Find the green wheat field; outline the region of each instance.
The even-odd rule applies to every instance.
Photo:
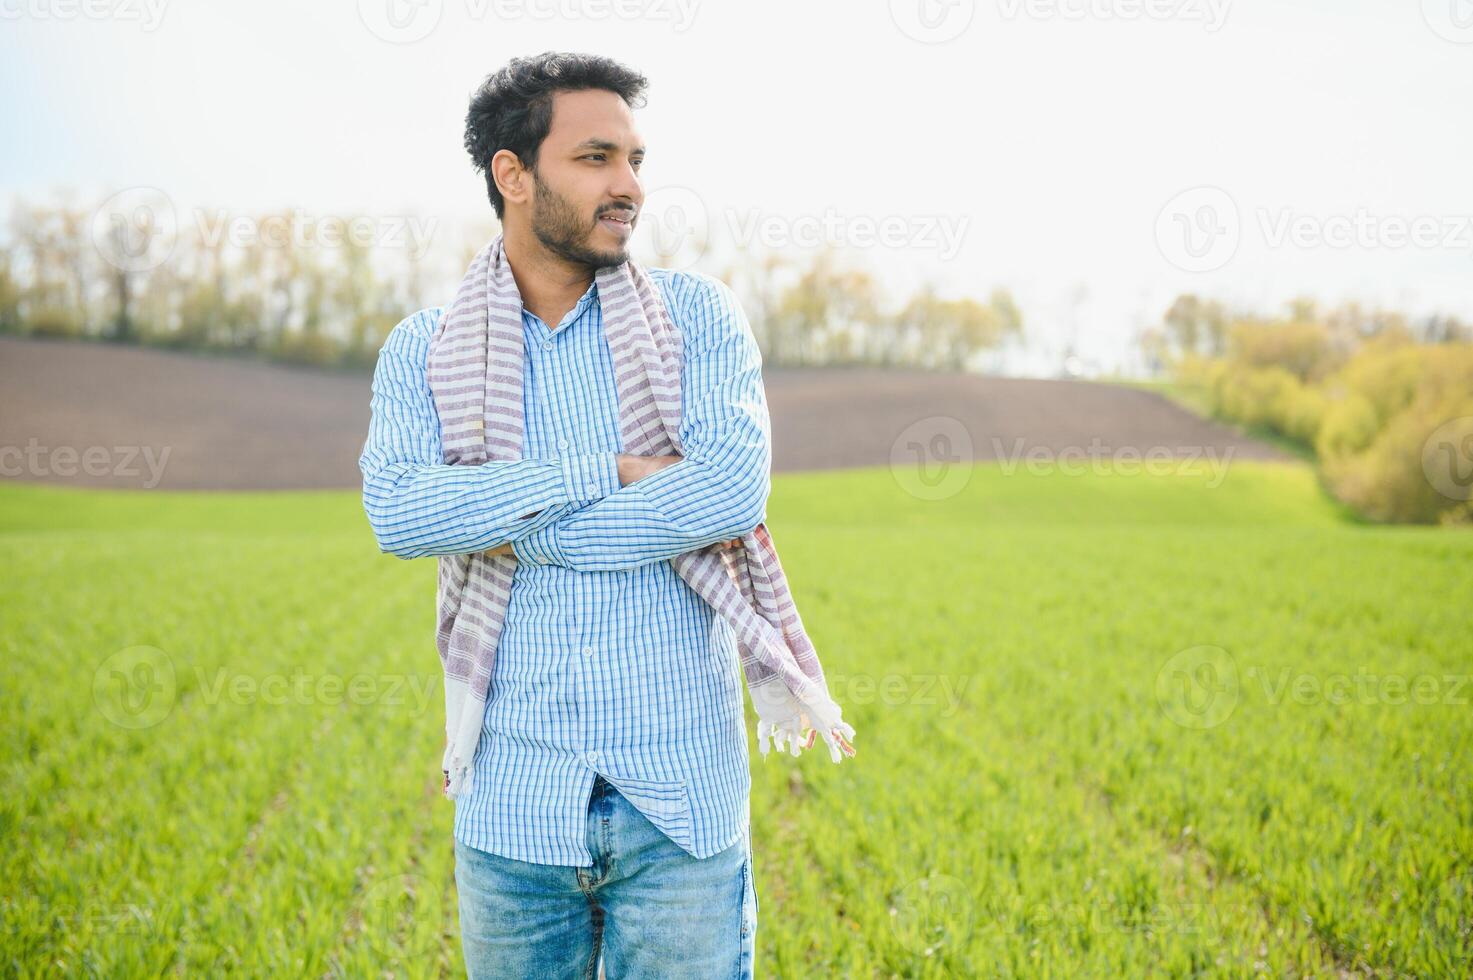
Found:
[[[1473,954],[1473,534],[1357,523],[1326,498],[1306,464],[1233,462],[1223,480],[1202,466],[1160,475],[1030,473],[979,464],[954,486],[906,490],[888,468],[777,477],[768,520],[836,695],[857,730],[857,756],[835,767],[820,746],[801,758],[757,755],[750,707],[759,975],[778,977],[1467,977]],[[460,976],[451,833],[453,805],[439,795],[443,705],[432,632],[435,562],[380,555],[353,491],[276,494],[100,492],[14,484],[0,486],[4,631],[0,972],[8,976]]]

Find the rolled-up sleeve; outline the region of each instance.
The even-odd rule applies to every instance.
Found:
[[[391,330],[379,354],[372,383],[369,430],[359,460],[364,510],[381,552],[407,559],[431,555],[468,554],[512,542],[550,524],[573,508],[601,499],[619,488],[616,453],[586,453],[511,461],[490,461],[476,466],[444,464],[440,427],[426,375],[428,348],[440,311],[431,308],[408,317]]]

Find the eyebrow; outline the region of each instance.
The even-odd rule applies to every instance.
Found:
[[[589,149],[609,151],[619,150],[619,144],[608,140],[597,138],[589,138],[574,146],[574,151]],[[643,154],[647,149],[642,145],[632,150],[630,154]]]

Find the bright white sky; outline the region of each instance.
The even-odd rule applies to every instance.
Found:
[[[897,295],[929,280],[950,296],[1010,287],[1023,305],[1031,348],[1010,370],[1050,374],[1070,337],[1093,369],[1134,368],[1134,335],[1188,289],[1265,310],[1296,294],[1473,316],[1473,0],[876,0],[799,3],[758,0],[382,0],[203,2],[195,0],[0,0],[0,195],[43,199],[68,186],[87,198],[138,184],[163,188],[178,206],[251,210],[298,205],[312,212],[489,216],[483,186],[460,147],[468,92],[507,57],[553,49],[608,53],[650,77],[649,106],[637,115],[650,151],[643,173],[652,203],[663,187],[705,209],[718,243],[696,267],[720,273],[752,213],[794,233],[831,212],[854,254]],[[866,222],[896,221],[902,245],[859,245]],[[1419,242],[1403,243],[1396,221],[1420,220]],[[1343,230],[1364,242],[1326,243]],[[1291,218],[1299,236],[1277,237]]]

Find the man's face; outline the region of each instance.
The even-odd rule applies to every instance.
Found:
[[[555,93],[551,128],[541,147],[533,178],[535,190],[531,209],[531,229],[543,246],[560,258],[595,269],[622,264],[629,258],[628,247],[644,196],[638,174],[645,151],[627,103],[615,93],[602,90]]]

